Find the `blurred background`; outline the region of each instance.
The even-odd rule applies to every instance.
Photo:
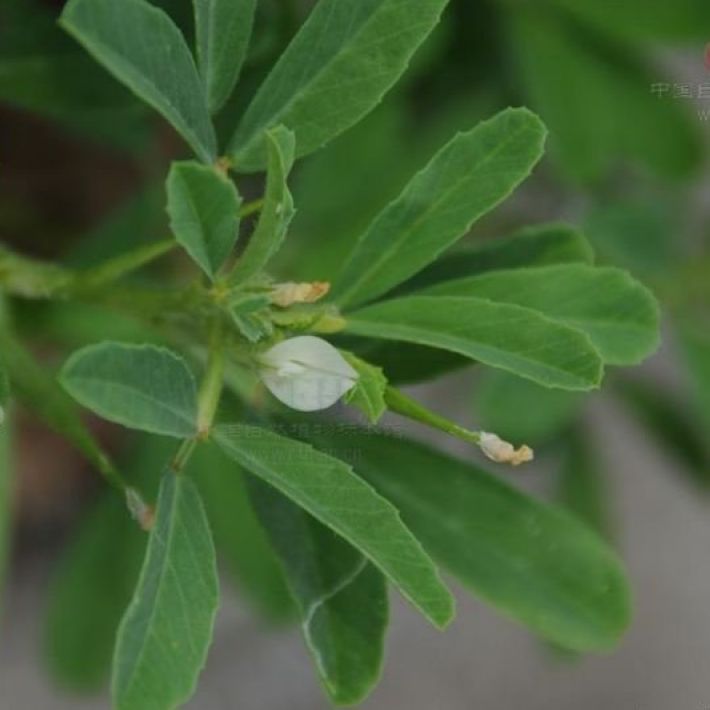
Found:
[[[540,455],[533,468],[502,475],[537,495],[562,502],[613,541],[628,564],[636,601],[635,623],[619,649],[607,657],[576,658],[542,645],[521,628],[461,592],[458,619],[446,634],[437,634],[399,601],[395,601],[383,682],[363,708],[527,709],[704,710],[710,707],[710,613],[710,320],[710,177],[707,170],[710,127],[710,11],[706,0],[537,0],[452,0],[440,26],[418,53],[401,83],[363,122],[297,167],[292,185],[298,213],[277,268],[288,279],[331,279],[362,229],[447,139],[508,105],[526,105],[540,114],[550,130],[546,160],[509,202],[475,226],[469,241],[496,240],[533,225],[555,221],[576,225],[593,246],[597,261],[628,268],[656,292],[664,311],[664,347],[648,364],[629,372],[609,372],[603,390],[588,397],[544,390],[495,372],[451,371],[445,360],[436,384],[419,384],[416,363],[404,363],[415,394],[460,421],[534,444]],[[186,153],[171,129],[110,77],[56,26],[60,0],[0,0],[0,243],[29,256],[83,267],[167,234],[162,183],[170,161]],[[16,412],[12,471],[0,471],[0,505],[11,506],[13,523],[8,539],[0,607],[0,708],[106,708],[105,676],[115,622],[125,605],[141,549],[130,522],[83,459],[42,423],[42,404]],[[206,672],[190,708],[327,708],[296,627],[289,624],[288,602],[258,531],[245,510],[240,528],[216,530],[224,545],[224,602]],[[94,308],[13,301],[13,324],[40,367],[50,370],[79,345],[104,337],[143,338],[136,324]],[[259,82],[299,26],[312,2],[261,0],[249,61],[236,96],[218,118],[228,134]],[[92,429],[109,450],[141,477],[164,452],[149,450],[113,426],[91,420]],[[189,0],[154,0],[190,35],[192,24]],[[178,277],[189,267],[179,255],[160,263],[163,274]],[[414,433],[465,457],[470,451],[417,428]],[[217,506],[212,476],[206,477],[204,494]],[[232,510],[245,505],[242,491],[229,493]],[[220,462],[201,462],[217,471]]]

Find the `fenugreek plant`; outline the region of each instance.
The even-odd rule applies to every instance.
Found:
[[[164,182],[172,238],[121,252],[87,269],[40,262],[3,248],[0,252],[2,452],[6,452],[13,397],[26,402],[84,453],[113,488],[87,522],[53,591],[48,640],[60,675],[77,686],[100,683],[110,662],[113,705],[122,710],[164,710],[188,701],[206,659],[219,600],[217,555],[235,563],[246,586],[270,613],[296,615],[325,691],[335,704],[357,703],[374,687],[380,674],[390,585],[438,629],[452,622],[455,606],[440,569],[457,578],[465,588],[555,645],[581,653],[612,649],[630,620],[629,593],[623,567],[607,543],[575,517],[519,492],[503,480],[510,467],[526,463],[535,455],[525,441],[507,442],[495,432],[467,429],[392,385],[413,361],[433,378],[444,357],[507,373],[548,389],[584,392],[601,386],[605,366],[635,366],[658,347],[657,304],[647,289],[622,270],[594,265],[590,246],[575,229],[547,223],[453,256],[443,254],[530,175],[543,153],[546,127],[525,108],[509,108],[456,135],[433,156],[362,232],[339,270],[308,281],[274,277],[271,265],[288,234],[295,208],[288,181],[294,165],[356,123],[378,104],[436,24],[447,0],[320,0],[222,141],[218,141],[213,120],[233,95],[250,39],[255,0],[194,0],[194,48],[164,11],[144,0],[69,0],[60,24],[110,73],[172,124],[195,156],[172,164]],[[70,355],[56,377],[36,363],[15,329],[15,310],[31,300],[57,302],[79,315],[85,303],[139,323],[139,335],[91,343]],[[86,428],[78,404],[109,421],[146,433],[141,453],[129,468],[113,461]],[[377,424],[386,412],[422,423],[472,444],[468,461],[454,459]],[[180,247],[191,257],[191,275],[158,279],[150,267]],[[317,413],[341,401],[364,423],[355,424]]]

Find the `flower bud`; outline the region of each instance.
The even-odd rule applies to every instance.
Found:
[[[287,307],[295,304],[304,303],[313,303],[319,300],[327,294],[331,285],[327,282],[286,282],[275,285],[271,292],[271,302],[280,307]]]

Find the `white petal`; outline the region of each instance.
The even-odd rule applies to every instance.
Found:
[[[260,371],[261,379],[274,396],[287,405],[300,411],[316,411],[330,407],[355,384],[358,376],[356,371],[349,365],[336,349],[325,340],[312,336],[299,336],[281,342],[262,355],[260,359],[263,367]]]

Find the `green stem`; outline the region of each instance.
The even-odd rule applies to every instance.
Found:
[[[440,415],[433,412],[395,388],[388,386],[385,391],[385,402],[390,410],[408,418],[440,430],[465,441],[478,445],[481,439],[480,432],[471,431],[464,428]]]
[[[241,206],[239,213],[240,218],[244,218],[250,216],[255,213],[260,211],[264,204],[264,199],[263,197],[246,203]]]
[[[182,441],[170,465],[170,468],[175,475],[180,474],[184,469],[196,447],[198,441],[195,437]]]
[[[221,325],[221,321],[217,318],[213,327],[205,376],[202,383],[198,399],[198,413],[197,418],[198,438],[204,440],[208,437],[217,408],[223,387],[225,362],[223,336]]]
[[[199,442],[206,440],[209,434],[217,408],[223,387],[225,358],[221,322],[216,320],[213,327],[205,375],[202,381],[198,398],[197,436],[182,441],[170,465],[172,472],[177,475],[182,473]]]
[[[143,267],[171,251],[177,246],[177,242],[171,238],[142,246],[108,260],[96,267],[76,274],[73,281],[68,287],[70,292],[82,292],[91,291],[116,281]]]

